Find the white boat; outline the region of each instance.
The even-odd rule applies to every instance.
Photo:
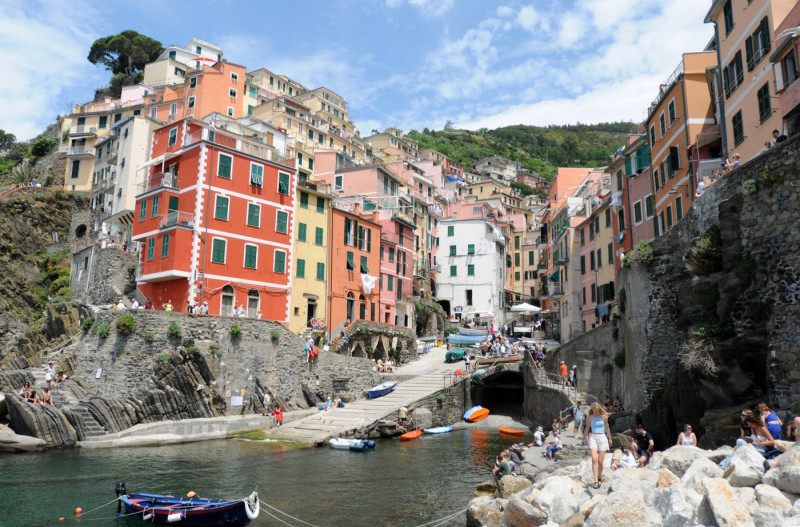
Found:
[[[375,442],[371,440],[336,438],[332,438],[327,442],[331,448],[339,450],[363,451],[367,448],[371,448],[375,446]]]
[[[442,426],[430,428],[423,429],[424,434],[440,434],[447,433],[451,432],[453,428],[452,425],[445,425],[447,426]]]
[[[372,388],[367,392],[369,398],[376,398],[386,394],[390,392],[396,388],[397,382],[395,381],[388,381]]]

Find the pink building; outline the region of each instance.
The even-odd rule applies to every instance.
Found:
[[[414,237],[413,231],[401,222],[390,219],[384,219],[380,221],[381,227],[381,238],[380,311],[380,322],[406,327],[411,327],[412,321],[410,316],[411,310],[413,283],[412,269],[414,255],[412,245]],[[397,304],[402,304],[399,310]]]

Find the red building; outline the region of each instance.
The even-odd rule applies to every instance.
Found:
[[[206,123],[188,118],[156,130],[153,136],[152,159],[146,166],[149,173],[137,199],[132,238],[144,243],[137,276],[138,289],[159,308],[169,300],[177,311],[185,311],[188,304],[198,305],[208,301],[210,314],[229,315],[236,306],[245,305],[248,317],[255,318],[260,309],[264,319],[288,321],[289,300],[287,292],[291,275],[296,173],[294,168],[270,161],[276,153],[272,147],[241,135],[210,128]]]

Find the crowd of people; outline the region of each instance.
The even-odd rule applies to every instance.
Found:
[[[45,374],[45,384],[41,389],[41,394],[37,390],[32,388],[30,382],[26,381],[20,389],[19,394],[21,397],[32,404],[43,407],[48,406],[55,407],[52,395],[52,390],[61,383],[69,379],[69,376],[63,371],[56,372],[53,361],[43,367]]]

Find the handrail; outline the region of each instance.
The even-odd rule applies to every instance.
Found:
[[[41,350],[40,355],[43,358],[47,359],[52,358],[55,354],[60,352],[64,350],[64,348],[71,344],[73,340],[82,335],[82,331],[78,331],[67,340],[58,344],[57,346],[43,350]],[[57,350],[54,353],[53,350]]]

